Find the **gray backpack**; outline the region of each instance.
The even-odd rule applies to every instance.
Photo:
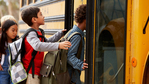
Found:
[[[28,68],[27,71],[25,70],[23,64],[22,65],[22,61],[21,59],[23,58],[25,51],[24,44],[24,40],[26,36],[27,36],[29,32],[33,31],[36,32],[38,38],[40,37],[44,37],[42,38],[45,39],[44,36],[43,36],[44,34],[44,32],[41,28],[40,31],[41,31],[43,35],[41,36],[39,35],[38,34],[36,30],[31,28],[30,28],[21,36],[22,37],[12,43],[10,43],[8,47],[10,56],[9,57],[9,65],[10,63],[9,69],[9,73],[11,77],[12,82],[15,84],[21,83],[19,84],[25,83],[26,79],[27,79],[27,75],[31,67],[32,67],[32,71],[34,71],[34,61],[33,61],[36,55],[37,51],[33,50],[32,54],[32,58],[31,60]],[[32,73],[33,78],[34,77],[34,73]]]
[[[70,84],[71,80],[71,76],[70,78],[67,68],[67,56],[68,50],[65,50],[61,49],[57,51],[52,51],[48,52],[45,56],[44,62],[41,69],[40,73],[42,76],[41,80],[41,84]],[[71,30],[69,30],[69,32],[59,41],[62,42],[67,40],[68,42],[71,38],[72,37],[77,34],[81,36],[81,39],[77,55],[78,59],[81,54],[82,46],[82,37],[80,33],[76,32],[72,33],[69,37],[67,37]]]

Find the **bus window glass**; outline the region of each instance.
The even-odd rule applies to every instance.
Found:
[[[35,0],[35,2],[41,1],[39,0]]]
[[[26,0],[22,0],[22,7],[26,5]]]
[[[126,0],[96,0],[96,13],[95,38],[95,57],[94,61],[95,65],[94,78],[94,84],[124,84],[124,45],[125,20],[126,6]]]
[[[29,4],[33,3],[33,0],[29,0]]]

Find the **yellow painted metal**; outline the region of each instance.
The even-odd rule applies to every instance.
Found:
[[[147,20],[147,19],[149,15],[149,11],[146,10],[149,9],[148,0],[131,0],[127,0],[128,4],[127,17],[127,34],[126,51],[126,70],[125,84],[129,84],[133,83],[138,84],[142,84],[144,70],[146,62],[146,56],[148,52],[149,48],[149,39],[148,41],[149,33],[149,26],[147,26],[146,30],[146,34],[143,34],[143,29]],[[136,67],[134,67],[131,65],[131,61],[133,57],[135,57],[137,61],[137,63]]]
[[[20,0],[20,9],[22,6],[22,0]]]
[[[88,0],[74,0],[74,13],[77,7],[79,7],[79,5],[86,4],[86,1]]]
[[[45,25],[44,25],[39,26],[43,29],[64,29],[64,21],[60,21],[56,22],[46,22]]]
[[[29,5],[29,0],[27,0],[26,5]]]
[[[51,16],[64,15],[65,13],[65,1],[58,1],[60,2],[55,2],[57,3],[47,5],[40,7],[42,14],[46,17]]]
[[[96,26],[95,28],[96,23],[95,25],[96,21],[96,0],[94,0],[94,29],[93,42],[93,70],[92,74],[93,72],[92,77],[92,84],[94,84],[95,77],[94,79],[95,75],[94,77],[95,71],[94,73],[95,69],[94,71],[95,67],[95,45],[96,43],[95,38],[96,40],[95,34],[96,34],[95,30]]]
[[[127,19],[126,23],[127,21],[126,25],[127,23],[126,28],[127,26],[126,35],[126,57],[125,61],[126,59],[125,64],[125,84],[129,84],[131,79],[131,73],[130,75],[131,67],[130,69],[131,63],[130,64],[131,60],[131,35],[132,21],[132,0],[127,0]]]

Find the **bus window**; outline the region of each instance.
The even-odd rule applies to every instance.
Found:
[[[29,0],[29,4],[33,3],[33,0]]]
[[[35,2],[41,1],[39,0],[35,0]]]
[[[22,7],[26,5],[26,0],[22,0]]]
[[[94,84],[123,84],[124,78],[124,38],[125,22],[126,4],[126,0],[96,0],[96,13],[95,38],[95,51],[94,68],[95,66],[94,73]]]

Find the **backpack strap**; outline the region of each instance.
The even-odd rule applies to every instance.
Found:
[[[80,35],[81,39],[78,49],[76,57],[79,59],[81,54],[82,46],[82,36],[79,32],[75,32],[73,33],[68,37],[68,41],[75,35]]]
[[[32,54],[32,58],[27,69],[27,75],[32,65],[32,76],[34,79],[34,59],[37,53],[37,51],[33,50]]]
[[[38,37],[39,38],[38,34],[35,29],[30,28],[28,29],[27,30],[21,37],[23,40],[23,42],[26,36],[27,36],[29,32],[34,31],[35,31]],[[14,64],[16,61],[19,55],[22,51],[22,50],[21,48],[18,52],[15,42],[14,44],[17,52],[17,54],[14,60],[13,59],[11,64]],[[22,44],[23,46],[23,43]],[[12,57],[11,58],[12,60]]]
[[[32,76],[34,79],[34,59],[38,51],[34,50],[33,50],[32,54],[32,58],[27,69],[27,75],[32,65]],[[40,38],[40,37],[44,39],[45,42],[46,40],[44,36],[45,34],[43,29],[39,28],[40,32],[41,30],[42,35],[38,35],[37,31],[35,29],[31,28],[29,28],[22,37],[23,39],[24,40],[26,36],[27,36],[29,32],[34,31],[36,32],[38,38]]]
[[[40,32],[41,30],[42,35],[37,35],[40,36],[37,38],[41,38],[40,37],[43,38],[42,41],[44,38],[44,42],[48,41],[47,40],[45,37],[45,34],[43,29],[39,28]]]
[[[68,35],[71,31],[73,29],[70,29],[66,34],[64,37],[64,38],[68,37]]]

